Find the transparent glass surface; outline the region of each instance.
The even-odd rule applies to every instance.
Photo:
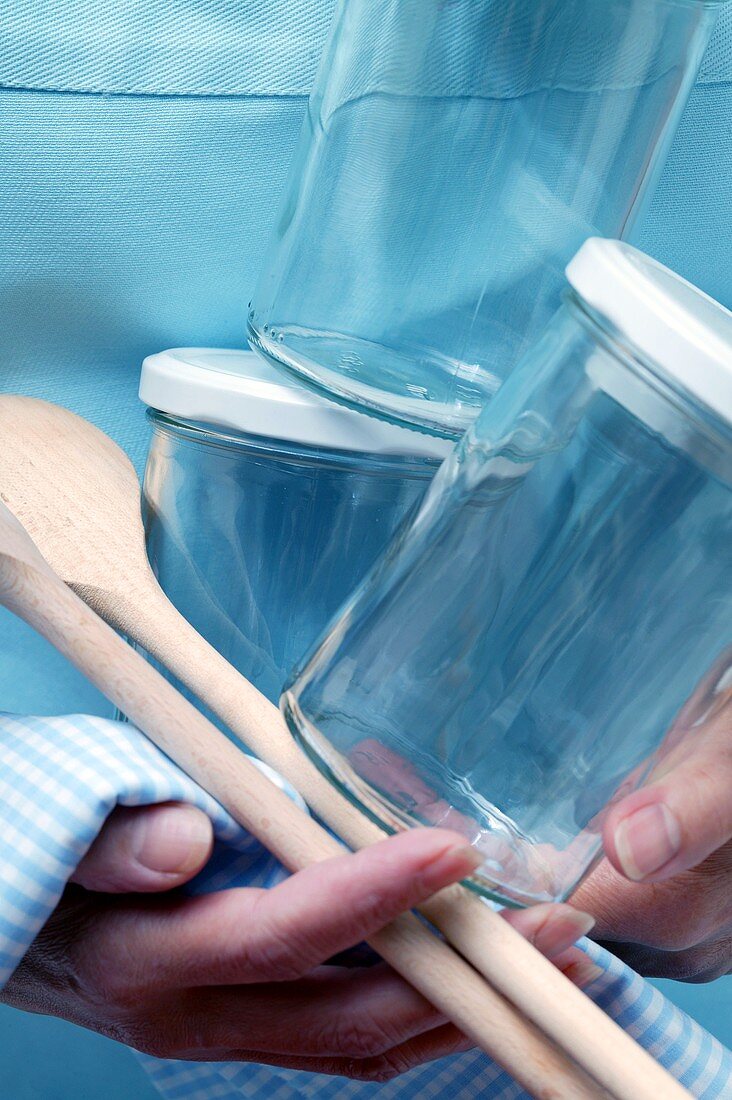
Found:
[[[314,88],[285,200],[250,310],[250,340],[269,357],[329,394],[400,422],[420,424],[448,437],[460,435],[558,307],[564,266],[588,236],[624,237],[640,214],[668,150],[720,6],[703,0],[341,0]]]
[[[353,454],[289,445],[285,442],[216,431],[152,414],[153,433],[144,482],[143,502],[149,559],[165,593],[195,628],[270,699],[276,703],[291,665],[310,648],[331,617],[383,551],[408,509],[422,496],[439,463],[435,461]]]
[[[610,802],[642,782],[683,705],[732,640],[732,432],[665,384],[648,365],[618,358],[623,353],[576,304],[567,304],[441,469],[419,510],[330,629],[282,698],[292,730],[322,768],[355,801],[390,829],[419,822],[457,827],[486,858],[473,881],[476,889],[517,905],[567,897],[599,854],[603,813]]]

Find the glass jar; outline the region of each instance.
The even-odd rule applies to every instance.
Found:
[[[457,438],[493,394],[558,306],[564,266],[589,235],[625,237],[638,219],[658,177],[721,5],[715,0],[341,0],[312,94],[289,187],[249,313],[250,341],[265,354],[323,391],[380,415]]]
[[[459,828],[486,857],[472,884],[504,902],[521,904],[568,897],[600,852],[603,812],[611,801],[642,783],[667,732],[697,684],[732,643],[732,314],[655,262],[620,242],[589,240],[567,270],[572,288],[546,332],[443,465],[411,523],[407,523],[369,578],[339,615],[282,698],[290,728],[328,776],[365,810],[391,829],[419,822]]]
[[[318,398],[250,352],[180,348],[149,357],[143,365],[140,394],[150,409],[152,436],[144,482],[143,503],[149,559],[164,591],[195,628],[271,700],[277,701],[287,674],[379,555],[409,508],[421,497],[447,448],[443,441],[391,426]]]

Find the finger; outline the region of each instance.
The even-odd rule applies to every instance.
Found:
[[[594,916],[565,904],[539,904],[523,910],[501,910],[501,916],[518,931],[543,954],[549,959],[553,959],[567,950],[580,938],[588,934],[595,925]]]
[[[685,952],[702,943],[721,940],[732,933],[732,915],[729,902],[729,886],[732,873],[732,843],[726,845],[697,867],[661,883],[632,883],[614,869],[608,860],[603,860],[573,895],[573,903],[590,910],[597,918],[592,938],[604,941],[641,944],[663,953]]]
[[[133,941],[135,962],[143,980],[166,988],[288,980],[300,977],[325,960],[361,941],[396,917],[439,890],[467,876],[480,864],[480,857],[458,835],[438,829],[413,829],[360,851],[312,865],[270,890],[236,889],[187,900],[171,909],[152,908],[129,922],[124,934],[128,944]],[[121,937],[112,915],[112,926],[103,936],[99,949],[112,950]]]
[[[243,950],[230,960],[230,967],[243,964],[243,980],[289,980],[304,974],[324,960],[364,940],[401,913],[415,907],[437,891],[471,874],[482,859],[458,834],[436,829],[416,829],[397,835],[354,854],[315,864],[274,888],[258,895]]]
[[[574,984],[583,990],[604,974],[603,969],[594,963],[585,952],[576,947],[571,947],[553,958],[554,965]]]
[[[362,971],[325,966],[298,981],[234,987],[230,986],[188,990],[177,1014],[177,1045],[203,1048],[240,1047],[263,1052],[311,1057],[375,1057],[446,1022],[445,1018],[383,962],[377,967]]]
[[[212,823],[203,812],[189,805],[170,803],[150,807],[118,808],[111,814],[101,832],[77,868],[71,881],[92,891],[115,893],[165,891],[182,885],[200,871],[210,857],[213,841]]]
[[[645,787],[617,803],[608,813],[603,832],[606,854],[615,867],[632,882],[652,881],[660,882],[698,865],[732,837],[732,799],[728,796],[732,786],[732,699],[724,705],[712,711],[703,728],[691,731],[683,747],[688,751],[675,754],[681,760]]]
[[[555,965],[578,987],[583,988],[597,979],[604,972],[583,951],[572,946],[580,937],[588,934],[594,926],[596,920],[589,914],[565,904],[542,904],[523,910],[503,910],[501,915],[540,951],[553,961]]]
[[[666,951],[635,943],[622,943],[614,942],[607,944],[609,950],[638,973],[649,978],[662,978],[682,982],[697,984],[711,982],[730,973],[730,959],[732,955],[732,938],[727,938],[720,941],[697,945],[689,949],[677,951]]]
[[[338,1057],[305,1057],[298,1055],[275,1054],[239,1048],[182,1052],[176,1057],[196,1061],[229,1061],[250,1062],[374,1083],[385,1083],[419,1066],[435,1060],[472,1049],[473,1044],[452,1025],[448,1024],[406,1042],[380,1055],[362,1058]]]

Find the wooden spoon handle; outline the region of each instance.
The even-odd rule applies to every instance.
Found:
[[[680,1100],[690,1094],[621,1028],[500,917],[466,889],[456,886],[440,893],[420,908],[423,913],[496,989],[500,991],[619,1100]],[[297,747],[278,710],[194,630],[163,594],[152,574],[132,604],[121,610],[117,625],[162,663],[227,725],[252,752],[279,772],[301,793],[312,810],[354,849],[383,838],[384,833],[335,790]]]
[[[293,871],[343,852],[341,844],[301,810],[154,669],[54,575],[17,561],[12,563],[14,575],[8,583],[6,558],[0,585],[0,601],[41,633],[167,754]],[[383,957],[449,1019],[502,1066],[537,1100],[589,1100],[607,1095],[446,944],[410,914],[405,914],[374,936],[370,943]]]

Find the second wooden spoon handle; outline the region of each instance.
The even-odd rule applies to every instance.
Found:
[[[160,747],[293,871],[343,852],[341,844],[301,810],[159,674],[53,574],[16,562],[11,583],[0,584],[0,600],[44,636]],[[381,955],[451,1021],[500,1064],[538,1100],[590,1100],[607,1095],[443,941],[410,914],[404,914],[369,941]]]
[[[440,893],[420,908],[424,915],[441,930],[450,942],[500,991],[620,1100],[688,1100],[689,1093],[621,1028],[500,917],[466,889],[457,886]],[[226,724],[252,752],[279,772],[301,793],[312,810],[354,849],[383,838],[383,832],[334,789],[294,743],[278,710],[194,630],[162,593],[152,573],[133,602],[123,610],[117,625],[162,663]]]

